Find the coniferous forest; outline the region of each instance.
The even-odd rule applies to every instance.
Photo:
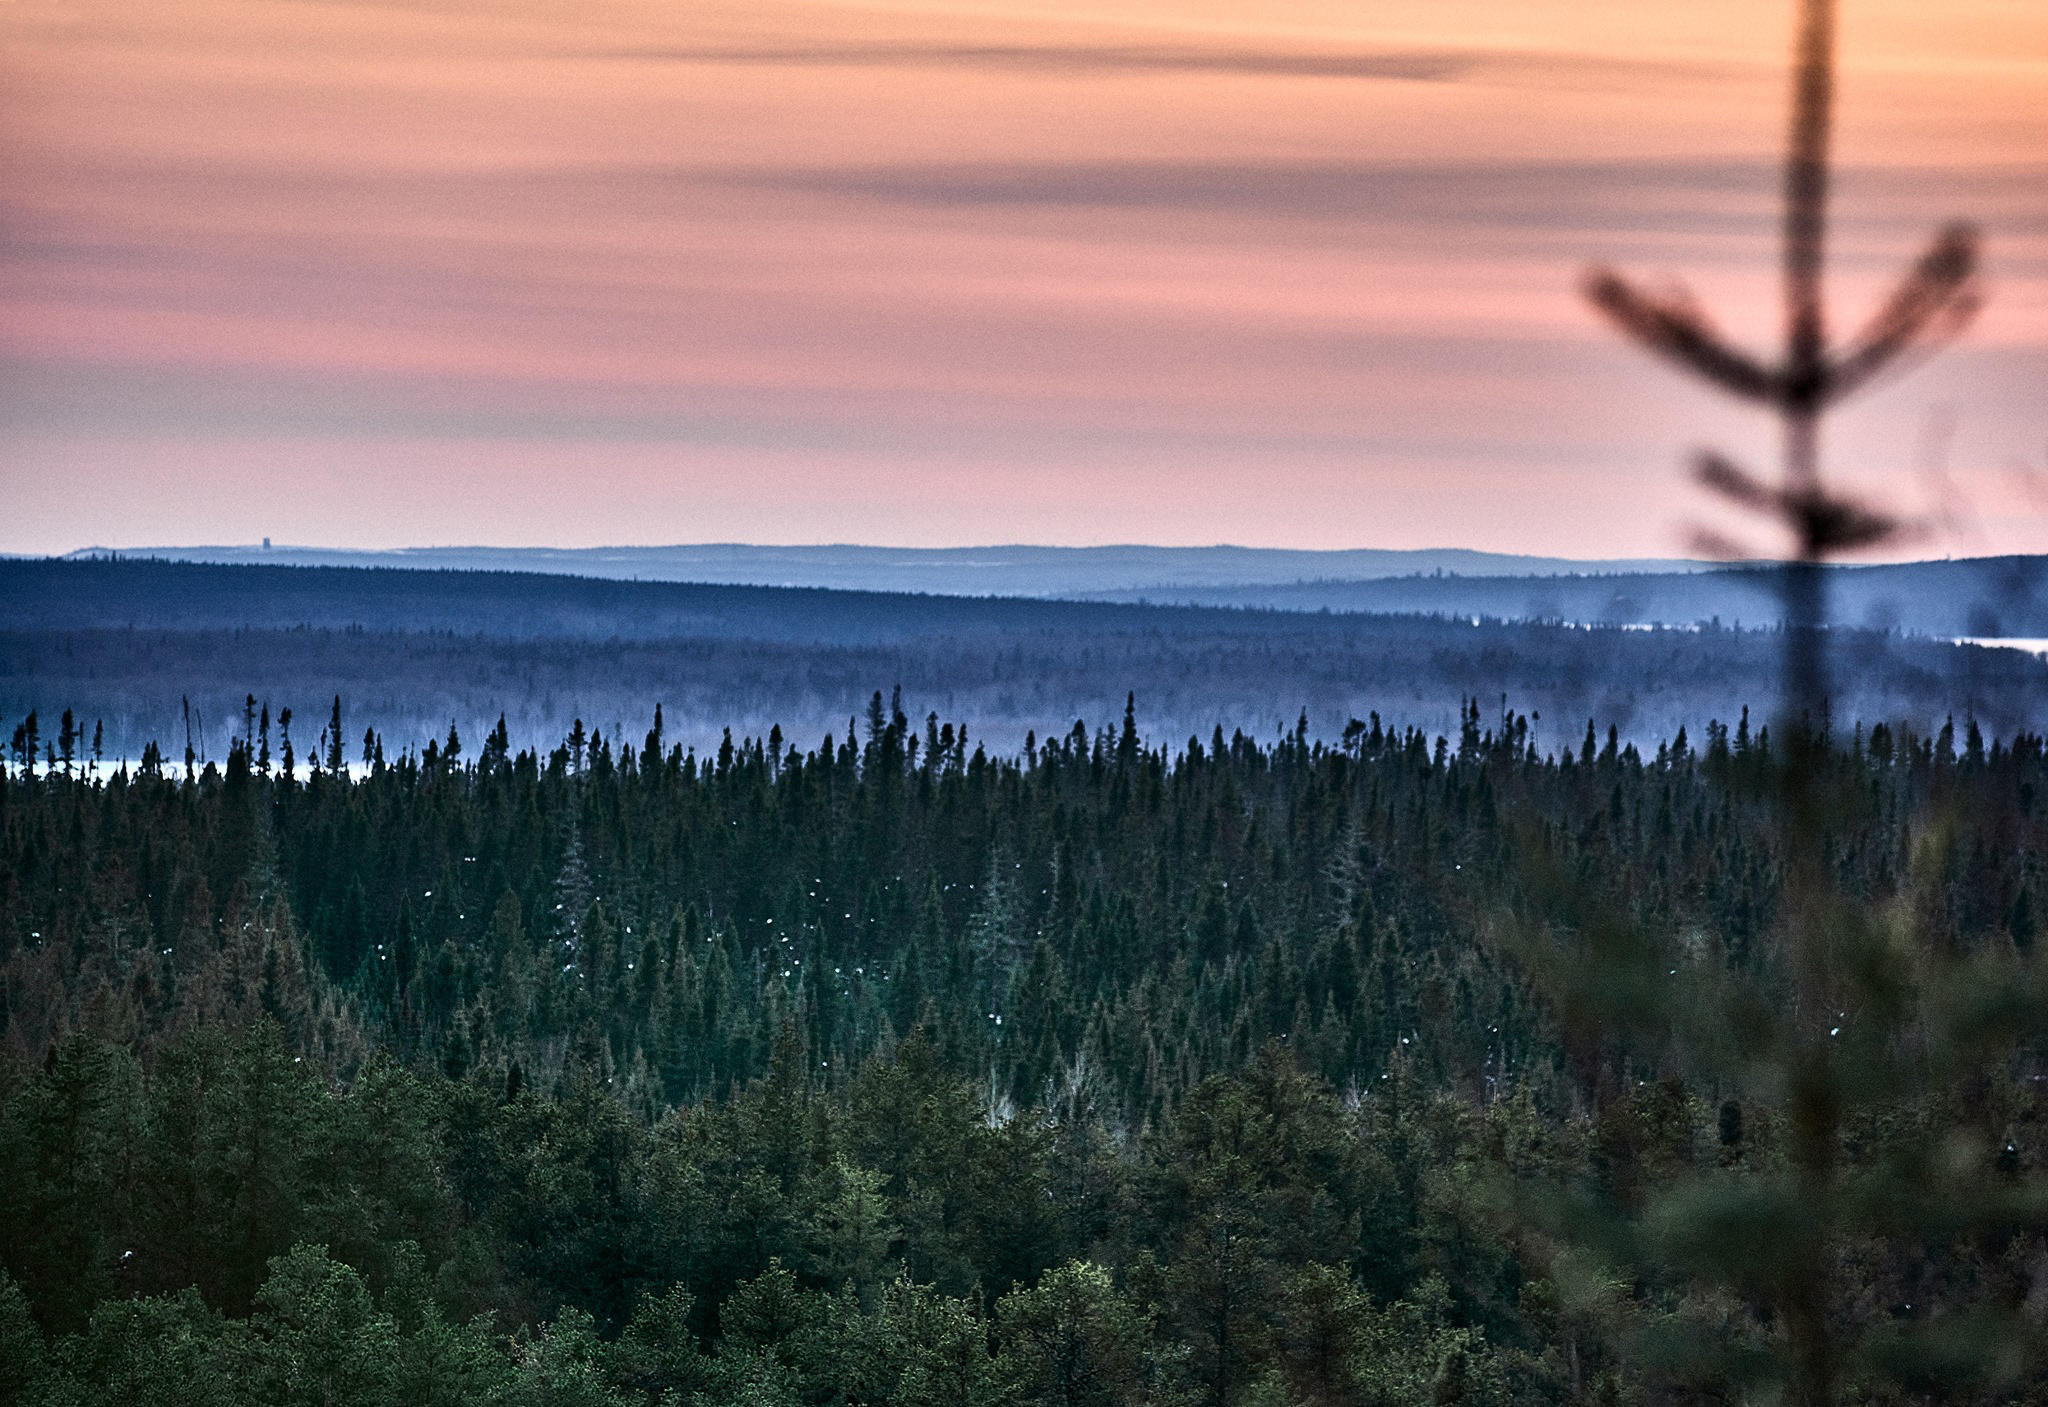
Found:
[[[4,19],[9,551],[195,530],[262,542],[0,565],[0,1407],[2048,1407],[2048,558],[2016,554],[2048,518],[2038,447],[2043,27],[2009,7],[1792,5],[1789,123],[1759,103],[1764,5],[1734,25],[1673,6],[1201,7],[278,5],[24,6]],[[1750,418],[1732,448],[1691,448],[1687,561],[1130,544],[1149,540],[1642,547],[1673,500],[1643,484],[1656,419],[1559,312],[1560,251],[1585,249],[1578,290],[1615,332]],[[1987,270],[2019,295],[1928,401],[1835,431],[1837,409],[1960,336],[1987,301]],[[1759,324],[1751,230],[1772,232],[1780,318],[1767,349],[1721,330]],[[1960,191],[1970,198],[1882,285],[1896,234]],[[812,547],[595,545],[758,533]],[[849,529],[947,548],[822,545]],[[271,532],[385,546],[272,549]],[[1658,269],[1701,267],[1712,301]]]
[[[1956,722],[1926,736],[1880,726],[1820,739],[1808,765],[1836,941],[1818,978],[1783,948],[1788,865],[1773,789],[1786,751],[1749,715],[1644,749],[1592,724],[1566,748],[1538,748],[1527,718],[1467,703],[1456,737],[1357,722],[1338,741],[1222,735],[1149,746],[1136,716],[993,756],[937,716],[913,721],[878,695],[850,734],[728,740],[713,753],[577,728],[544,753],[456,733],[401,752],[334,719],[305,757],[252,712],[223,765],[161,756],[93,771],[74,728],[56,768],[18,760],[0,784],[0,1400],[40,1403],[1115,1404],[1701,1403],[1776,1400],[1789,1353],[1859,1403],[2046,1401],[2040,928],[2048,743]],[[1830,1110],[1819,1154],[1806,1112]]]

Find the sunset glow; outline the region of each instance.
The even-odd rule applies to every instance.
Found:
[[[428,543],[1214,541],[1301,546],[1464,546],[1583,555],[1671,553],[1710,511],[1680,467],[1706,441],[1766,461],[1773,430],[1649,363],[1598,323],[1576,293],[1589,260],[1682,277],[1739,336],[1773,340],[1775,209],[1790,16],[1784,3],[1253,3],[1249,0],[904,4],[278,0],[17,0],[0,7],[0,439],[10,499],[0,551],[253,539],[368,546]],[[2016,0],[1848,0],[1843,12],[1832,289],[1850,327],[1941,221],[1966,216],[1985,231],[1989,304],[1962,342],[1833,421],[1827,458],[1844,479],[1906,506],[1961,505],[1908,555],[2048,549],[2048,7]]]

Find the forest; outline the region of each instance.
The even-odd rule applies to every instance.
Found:
[[[1366,716],[1325,741],[1308,728],[1151,743],[1138,710],[1003,751],[875,692],[850,730],[679,744],[657,712],[631,735],[579,723],[545,749],[515,747],[505,726],[401,746],[331,710],[284,731],[252,694],[220,759],[149,747],[138,763],[90,768],[79,718],[61,719],[62,748],[17,753],[0,787],[0,1399],[36,1403],[1121,1404],[1696,1403],[1774,1400],[1793,1374],[1822,1373],[1841,1402],[2041,1402],[2047,1358],[2040,863],[2048,742],[1962,720],[1824,732],[1804,762],[1826,803],[1814,832],[1839,930],[1820,1008],[1781,935],[1799,892],[1773,787],[1791,746],[1748,712],[1643,746],[1595,722],[1554,743],[1521,714],[1468,699],[1444,736]],[[1818,1159],[1799,1112],[1824,1093],[1833,1123]]]

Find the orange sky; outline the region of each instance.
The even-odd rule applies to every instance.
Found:
[[[271,538],[329,545],[857,540],[889,543],[1215,541],[1307,546],[1465,546],[1592,556],[1673,552],[1707,510],[1679,468],[1690,447],[1712,441],[1766,461],[1770,426],[1654,368],[1592,321],[1573,291],[1589,258],[1683,276],[1738,334],[1769,339],[1775,155],[1784,129],[1789,0],[1684,5],[1617,0],[826,4],[765,0],[0,0],[0,457],[8,482],[0,551]],[[1920,551],[2048,550],[2048,7],[2035,0],[1845,0],[1834,283],[1847,327],[1942,220],[1967,214],[1986,228],[1991,304],[1962,345],[1848,408],[1829,430],[1833,467],[1896,502],[1958,506]]]

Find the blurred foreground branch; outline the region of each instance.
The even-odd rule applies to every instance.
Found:
[[[1775,413],[1783,429],[1783,467],[1774,483],[1709,450],[1697,458],[1697,479],[1724,500],[1785,527],[1794,546],[1780,577],[1786,605],[1781,716],[1762,801],[1758,886],[1776,906],[1771,942],[1761,954],[1732,956],[1708,940],[1649,930],[1580,875],[1533,874],[1533,906],[1505,918],[1512,942],[1553,997],[1570,1044],[1596,1064],[1620,1051],[1632,1070],[1683,1080],[1720,1105],[1724,1146],[1739,1151],[1718,1168],[1674,1177],[1632,1206],[1582,1191],[1538,1202],[1539,1222],[1648,1284],[1679,1288],[1697,1312],[1649,1318],[1636,1346],[1643,1381],[1817,1404],[2001,1391],[2045,1367],[2039,1323],[2048,1304],[2048,1187],[2009,1130],[2016,1106],[2039,1102],[2026,1075],[2048,1022],[2048,991],[2039,962],[2018,951],[1947,952],[1927,941],[1921,915],[1948,862],[1940,816],[1925,816],[1892,894],[1854,896],[1838,880],[1834,846],[1860,798],[1829,729],[1823,562],[1899,539],[1906,523],[1827,484],[1820,468],[1820,420],[1840,400],[1959,331],[1979,306],[1977,236],[1967,224],[1945,228],[1867,324],[1843,345],[1830,343],[1823,292],[1835,17],[1833,0],[1801,0],[1783,220],[1784,350],[1769,361],[1731,345],[1684,289],[1653,294],[1604,267],[1588,273],[1586,294],[1626,335],[1707,382]],[[1930,1320],[1909,1301],[1878,1311],[1858,1282],[1880,1264],[1899,1266],[1908,1283],[1975,1270],[1968,1311]],[[1749,1334],[1705,1331],[1713,1295],[1732,1296]],[[1746,1126],[1771,1131],[1770,1156],[1742,1157]]]

